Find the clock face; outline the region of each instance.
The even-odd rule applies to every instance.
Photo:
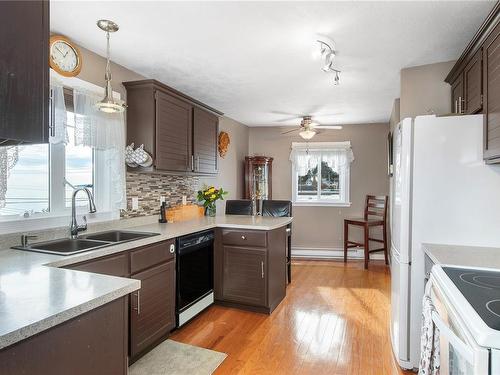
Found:
[[[51,46],[50,50],[51,58],[53,62],[61,71],[70,73],[75,71],[79,64],[79,58],[77,53],[75,49],[69,44],[62,40],[56,40]]]

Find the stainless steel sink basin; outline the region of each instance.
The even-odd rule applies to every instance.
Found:
[[[156,235],[156,233],[139,232],[123,231],[107,231],[109,232],[104,232],[82,236],[80,237],[89,240],[94,240],[110,242],[123,242],[135,240],[152,236]]]
[[[137,232],[129,231],[108,231],[99,233],[91,234],[74,239],[60,239],[32,244],[25,246],[18,246],[12,247],[15,249],[61,255],[71,255],[121,243],[140,239],[158,235],[158,233]]]

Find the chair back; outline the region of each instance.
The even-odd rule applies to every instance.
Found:
[[[385,222],[386,220],[388,204],[388,196],[379,196],[367,195],[366,198],[364,217],[365,220],[367,220],[371,217],[375,217],[380,219]]]
[[[286,217],[292,216],[292,202],[287,200],[264,200],[262,203],[262,216]]]
[[[252,215],[252,201],[250,200],[227,200],[226,203],[225,210],[225,214],[230,215]]]

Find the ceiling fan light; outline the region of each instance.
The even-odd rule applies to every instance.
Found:
[[[312,138],[316,135],[316,132],[313,130],[309,129],[305,129],[301,131],[300,130],[299,134],[303,139],[308,140]]]

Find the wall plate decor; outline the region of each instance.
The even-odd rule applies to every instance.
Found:
[[[223,159],[228,151],[228,147],[230,143],[230,138],[228,133],[223,131],[222,130],[219,134],[218,139],[218,148],[219,154]]]

